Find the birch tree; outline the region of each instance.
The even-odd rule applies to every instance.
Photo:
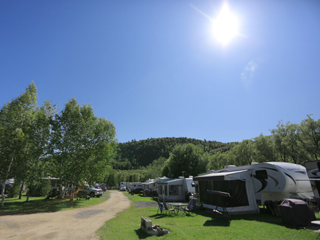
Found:
[[[92,107],[89,105],[80,106],[75,99],[72,99],[66,103],[65,108],[60,114],[56,114],[53,123],[54,136],[52,142],[54,150],[55,148],[54,161],[56,166],[55,171],[57,175],[65,185],[69,183],[73,185],[82,181],[87,181],[89,184],[98,179],[103,179],[103,178],[109,163],[113,157],[114,148],[116,144],[115,137],[115,126],[108,120],[103,118],[99,118],[94,115]]]
[[[25,147],[27,139],[26,134],[28,131],[34,118],[35,107],[37,100],[37,91],[33,81],[27,88],[25,93],[22,94],[15,99],[14,99],[3,106],[0,112],[0,178],[3,185],[2,192],[2,199],[1,206],[3,206],[5,197],[4,195],[5,185],[5,181],[10,178],[17,176],[18,172],[17,170],[19,165],[23,159],[16,157],[20,155]]]

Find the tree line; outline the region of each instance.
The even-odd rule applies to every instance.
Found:
[[[303,165],[307,161],[315,161],[320,160],[320,119],[314,120],[312,115],[307,115],[306,119],[302,120],[300,124],[294,124],[289,122],[285,124],[281,121],[278,123],[277,128],[270,130],[271,134],[266,136],[262,134],[259,136],[249,140],[244,140],[238,144],[235,145],[230,151],[222,153],[222,152],[217,153],[212,156],[209,167],[212,169],[219,169],[226,165],[244,165],[249,164],[252,162],[273,162],[277,161],[294,163]]]
[[[0,177],[2,185],[2,199],[1,206],[3,206],[5,197],[4,193],[5,189],[4,182],[9,179],[14,178],[16,183],[20,184],[21,188],[25,185],[31,187],[42,178],[49,176],[59,177],[63,185],[69,184],[73,185],[86,180],[89,183],[103,179],[114,157],[114,153],[117,143],[115,139],[115,128],[112,122],[104,118],[99,118],[94,115],[92,105],[84,105],[80,106],[74,98],[67,102],[63,110],[59,112],[57,105],[52,105],[51,101],[46,101],[41,105],[37,105],[38,96],[35,84],[32,82],[21,95],[5,104],[1,109],[0,114]],[[26,198],[28,202],[29,194]]]
[[[114,162],[114,166],[120,166],[115,164],[124,163],[123,159],[118,156],[126,156],[125,161],[130,162],[127,154],[131,152],[135,159],[141,159],[147,163],[147,157],[141,157],[149,155],[151,159],[154,153],[155,160],[151,160],[147,166],[139,166],[131,170],[122,170],[115,167],[105,179],[111,186],[117,185],[122,181],[142,181],[163,176],[172,177],[187,176],[196,176],[209,170],[216,170],[224,168],[227,165],[249,165],[253,162],[289,162],[303,165],[305,161],[315,161],[320,160],[320,119],[314,120],[312,115],[307,115],[306,119],[302,120],[300,124],[294,124],[289,122],[285,124],[281,121],[278,123],[277,128],[270,130],[270,135],[266,136],[262,134],[254,138],[240,142],[223,144],[218,142],[210,141],[206,141],[184,138],[173,138],[151,139],[140,141],[134,141],[127,143],[121,144],[120,150],[118,149],[117,157],[119,162]],[[152,142],[159,147],[154,146],[157,151],[152,152]],[[144,154],[139,155],[139,151]]]
[[[201,140],[183,137],[178,138],[172,137],[168,137],[164,138],[150,138],[143,140],[138,141],[134,140],[124,143],[119,143],[117,148],[117,152],[113,166],[114,169],[126,170],[137,169],[141,167],[145,167],[152,163],[155,159],[164,158],[168,159],[175,146],[181,144],[186,144],[190,143],[194,145],[198,146],[203,149],[204,152],[213,154],[216,152],[224,152],[230,150],[235,143],[224,143],[213,141]]]

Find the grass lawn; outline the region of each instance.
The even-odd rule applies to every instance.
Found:
[[[281,218],[273,216],[262,209],[260,214],[250,215],[243,215],[233,216],[228,220],[214,218],[212,214],[202,211],[185,215],[181,214],[157,214],[158,207],[139,208],[133,205],[128,209],[120,213],[117,217],[110,220],[101,228],[97,232],[101,237],[101,239],[146,239],[144,238],[153,239],[202,239],[241,239],[245,240],[254,239],[304,239],[316,239],[319,234],[307,229],[298,229],[283,225]],[[142,215],[152,220],[152,224],[158,224],[160,227],[168,229],[171,233],[161,237],[153,236],[148,236],[140,230],[140,219]],[[135,201],[138,199],[149,201],[149,198],[129,195],[130,200]]]
[[[0,215],[3,213],[7,214],[22,213],[48,212],[53,212],[85,207],[92,205],[98,204],[108,199],[104,198],[92,198],[88,201],[84,199],[77,200],[76,197],[72,202],[68,199],[55,199],[45,200],[45,197],[29,197],[29,201],[26,203],[26,196],[23,195],[19,201],[18,197],[14,198],[6,198],[3,207],[0,207]],[[107,190],[102,196],[109,196],[109,192]]]
[[[124,194],[124,195],[128,197],[131,201],[148,202],[154,202],[155,200],[151,197],[144,197],[146,196],[136,194],[132,195],[126,191],[122,193]]]

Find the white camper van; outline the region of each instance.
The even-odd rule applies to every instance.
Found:
[[[281,201],[285,198],[311,199],[314,195],[312,191],[305,167],[297,164],[281,162],[267,162],[265,163],[255,163],[245,166],[227,166],[223,169],[206,173],[193,178],[196,184],[197,200],[197,204],[210,209],[214,209],[218,206],[224,205],[229,214],[254,213],[258,213],[259,209],[258,205],[264,205],[265,201]]]

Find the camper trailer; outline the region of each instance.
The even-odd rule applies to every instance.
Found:
[[[149,189],[151,192],[153,189],[152,190],[153,184],[154,179],[150,179],[146,180],[146,181],[142,183],[144,190],[145,190]]]
[[[127,188],[130,190],[128,191],[131,191],[137,188],[142,188],[143,187],[141,182],[131,182]]]
[[[194,181],[193,180],[192,175],[188,178],[180,177],[176,179],[168,179],[167,181],[159,182],[158,185],[158,196],[160,200],[171,201],[188,201],[189,199],[189,195],[195,193]]]
[[[159,191],[158,187],[159,183],[165,182],[170,180],[171,179],[165,176],[162,177],[159,177],[155,179],[151,182],[153,191],[157,192],[159,195]]]
[[[196,184],[197,200],[197,204],[209,209],[215,209],[219,206],[227,210],[229,214],[255,213],[259,213],[259,205],[265,205],[265,201],[281,201],[285,198],[309,199],[313,198],[313,194],[310,183],[307,175],[306,168],[297,164],[281,162],[268,162],[264,163],[253,163],[250,165],[237,167],[233,165],[227,166],[223,169],[206,173],[193,178]]]

